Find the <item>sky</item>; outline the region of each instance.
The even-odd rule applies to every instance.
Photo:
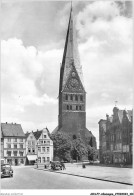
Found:
[[[70,1],[41,1],[3,0],[1,5],[2,9],[1,48],[1,122],[15,123],[21,123],[24,132],[45,128],[46,126],[51,133],[58,124],[58,95],[60,68],[62,60],[64,46],[69,17],[70,7]],[[107,114],[112,115],[112,111],[116,100],[118,109],[132,109],[133,90],[132,89],[132,74],[133,70],[132,63],[132,45],[133,41],[132,32],[132,1],[110,1],[73,1],[73,8],[75,25],[77,32],[77,38],[81,63],[83,71],[86,93],[86,121],[87,127],[97,139],[97,144],[99,144],[99,130],[98,123],[100,119],[105,119]]]

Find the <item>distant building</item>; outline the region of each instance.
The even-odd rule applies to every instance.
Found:
[[[26,138],[26,164],[34,164],[36,162],[37,158],[37,141],[33,133],[33,132],[28,133],[28,132],[25,134]]]
[[[1,159],[5,158],[4,157],[4,140],[2,132],[2,129],[1,132]]]
[[[50,134],[47,128],[42,129],[44,130],[33,132],[33,133],[37,141],[37,152],[38,162],[41,163],[49,162],[53,160],[53,142],[50,138]]]
[[[99,122],[99,152],[100,162],[106,164],[132,164],[132,156],[133,152],[132,148],[133,144],[132,137],[133,139],[132,126],[132,119],[133,113],[132,115],[132,110],[120,110],[116,107],[114,107],[113,110],[113,114],[112,116],[106,115],[106,120],[101,119]]]
[[[25,135],[20,124],[14,124],[12,123],[10,124],[6,122],[7,123],[1,123],[1,129],[3,136],[4,155],[5,162],[14,165],[25,164],[26,151],[25,142]]]

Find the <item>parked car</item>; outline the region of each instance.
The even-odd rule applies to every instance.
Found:
[[[13,170],[10,164],[2,164],[1,167],[1,178],[3,177],[10,176],[8,177],[13,177]]]
[[[58,161],[55,161],[51,162],[51,169],[56,170],[62,170],[62,166],[60,162]]]

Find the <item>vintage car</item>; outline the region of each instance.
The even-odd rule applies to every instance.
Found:
[[[62,166],[60,162],[58,161],[55,161],[51,162],[51,169],[54,170],[62,170]]]
[[[11,166],[12,165],[6,164],[2,164],[1,167],[1,178],[3,177],[10,176],[8,177],[13,177],[13,170]]]

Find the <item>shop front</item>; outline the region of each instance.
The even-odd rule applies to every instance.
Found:
[[[35,163],[37,159],[37,155],[27,155],[27,164],[31,165],[35,165],[33,164]]]

